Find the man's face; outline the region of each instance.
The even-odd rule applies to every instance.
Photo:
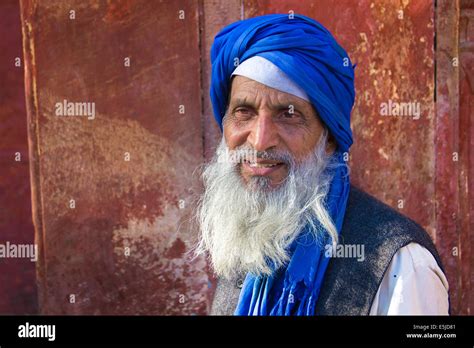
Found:
[[[244,145],[250,145],[254,150],[259,152],[264,151],[277,150],[289,152],[297,164],[302,161],[313,152],[319,140],[324,128],[316,112],[310,103],[296,96],[282,92],[245,77],[241,76],[235,76],[232,82],[230,100],[226,116],[223,125],[224,136],[229,150],[233,150],[237,147]],[[240,173],[246,184],[253,176],[264,176],[270,178],[270,187],[277,187],[287,177],[289,169],[287,164],[274,160],[258,158],[256,164],[245,162],[239,164]]]

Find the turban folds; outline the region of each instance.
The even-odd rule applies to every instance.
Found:
[[[222,121],[225,116],[230,89],[231,77],[238,65],[255,56],[259,56],[272,63],[294,82],[298,88],[303,91],[334,138],[337,144],[337,148],[333,155],[334,161],[340,166],[331,166],[331,182],[325,205],[338,233],[341,230],[350,188],[348,169],[345,165],[343,153],[348,151],[353,142],[350,124],[350,115],[354,100],[354,73],[353,66],[346,52],[339,45],[327,29],[311,18],[296,14],[291,18],[285,14],[272,14],[248,19],[234,23],[224,28],[215,38],[211,51],[212,74],[210,92],[215,118],[222,130]],[[329,260],[317,236],[325,231],[314,231],[311,226],[306,226],[289,249],[291,253],[291,260],[284,270],[276,272],[271,276],[259,276],[247,273],[235,313],[239,315],[314,315],[317,301]],[[324,228],[319,224],[317,229]]]
[[[234,23],[224,28],[215,38],[211,51],[212,74],[210,95],[216,120],[222,129],[222,120],[225,114],[230,90],[231,75],[238,65],[253,56],[260,56],[267,59],[278,67],[306,92],[322,121],[328,128],[342,151],[348,151],[352,143],[352,134],[350,126],[350,115],[354,100],[354,72],[352,64],[346,52],[339,45],[327,29],[311,18],[296,14],[291,18],[283,13],[252,18]]]

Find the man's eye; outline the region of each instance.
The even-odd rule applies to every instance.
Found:
[[[235,110],[236,115],[247,116],[251,114],[251,111],[249,109],[245,108],[239,108]]]
[[[294,118],[298,118],[298,115],[294,112],[286,111],[282,113],[283,118],[290,119]]]

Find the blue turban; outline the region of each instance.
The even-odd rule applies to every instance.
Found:
[[[211,51],[212,74],[210,92],[215,118],[222,130],[222,121],[226,111],[230,88],[231,76],[237,65],[254,56],[260,56],[270,61],[280,69],[294,82],[305,91],[323,123],[325,124],[337,143],[337,148],[333,156],[334,160],[343,165],[331,167],[332,180],[325,204],[338,232],[341,230],[350,187],[348,171],[345,165],[343,153],[348,151],[353,142],[350,124],[350,116],[354,100],[354,71],[353,66],[347,54],[327,29],[311,18],[301,15],[272,14],[248,19],[236,22],[224,28],[215,38]],[[313,315],[329,259],[316,235],[322,235],[307,225],[290,248],[291,260],[284,270],[277,270],[270,276],[257,276],[250,273],[246,276],[235,313],[237,315]]]

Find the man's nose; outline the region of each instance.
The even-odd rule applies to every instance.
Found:
[[[278,143],[278,131],[270,112],[261,112],[252,126],[252,128],[248,137],[248,142],[252,145],[254,150],[259,151],[265,151],[276,146]]]

